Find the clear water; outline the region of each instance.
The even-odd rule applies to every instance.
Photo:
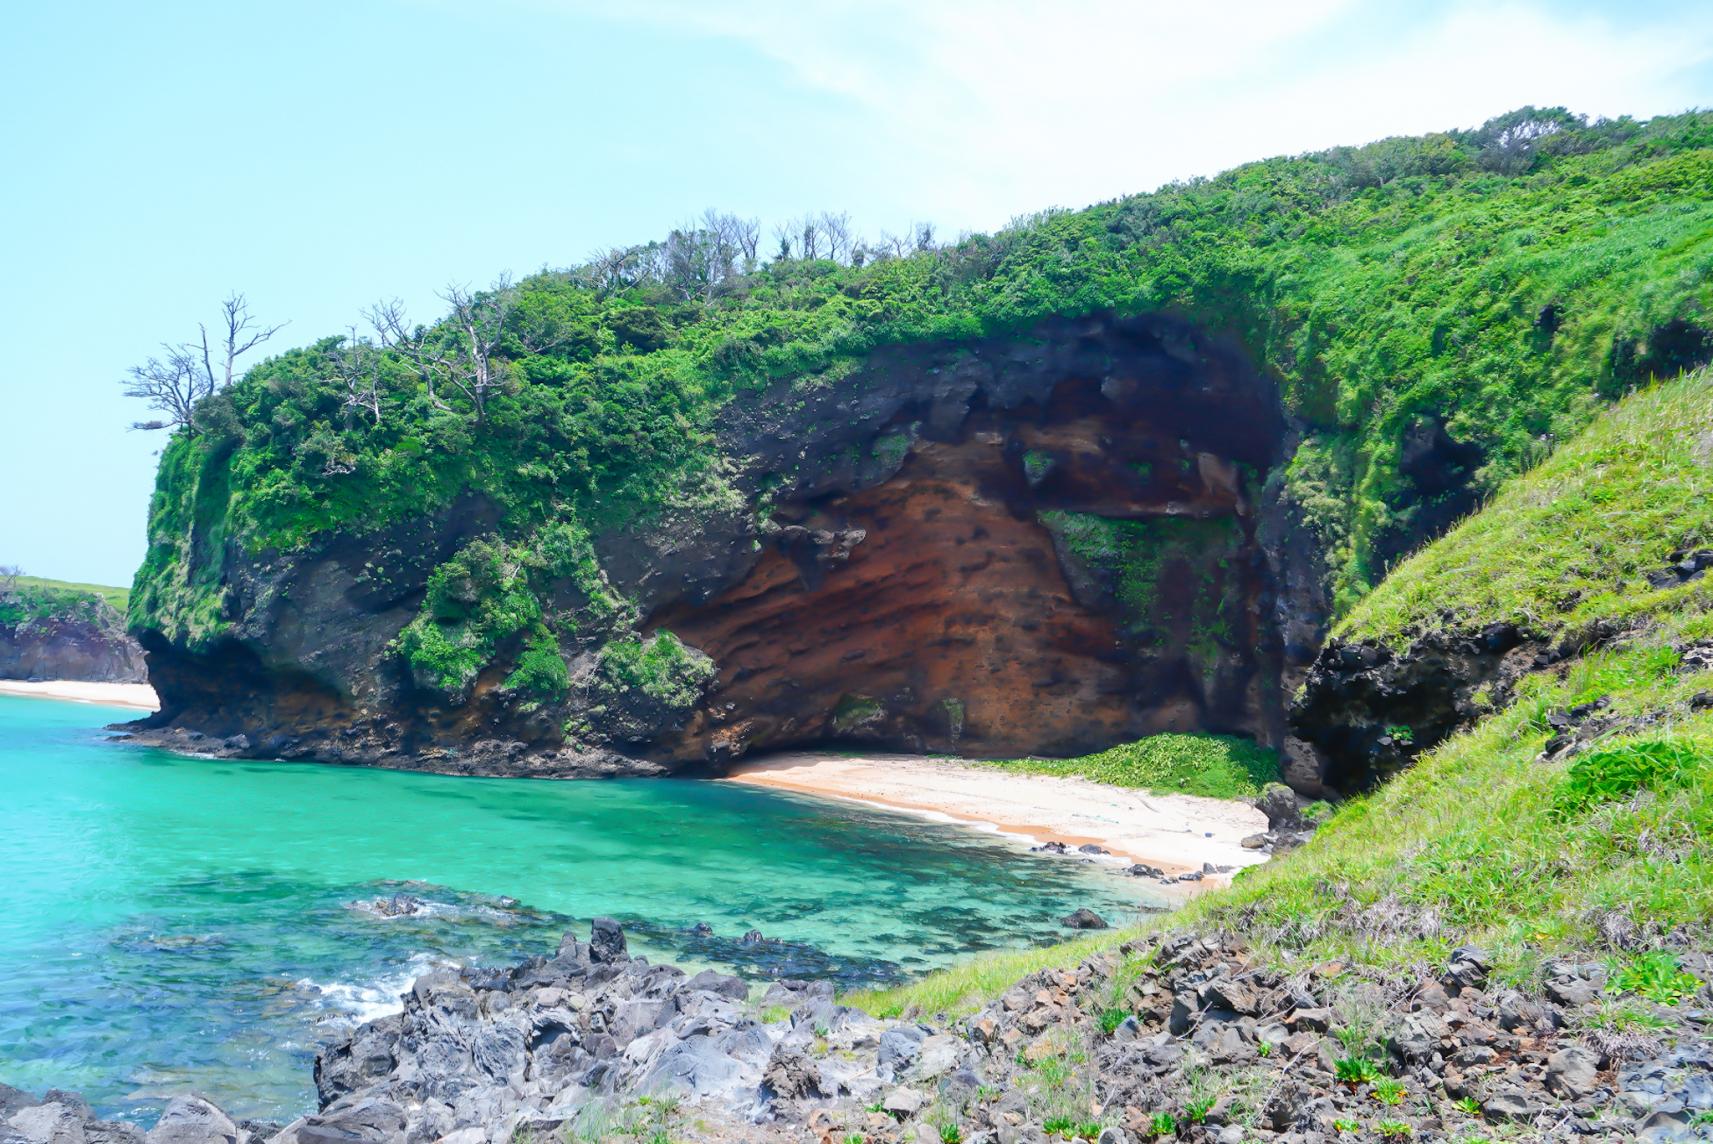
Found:
[[[753,977],[823,974],[849,984],[897,980],[980,950],[1059,938],[1056,918],[1079,904],[1121,916],[1137,899],[1123,882],[1077,863],[1035,856],[995,836],[851,805],[710,782],[644,780],[589,782],[465,779],[337,767],[192,759],[114,741],[100,729],[125,711],[0,695],[0,1081],[37,1092],[51,1086],[83,1091],[104,1113],[148,1120],[170,1094],[194,1087],[238,1114],[285,1119],[313,1106],[309,1065],[316,1047],[352,1023],[390,1010],[412,977],[437,962],[492,964],[551,949],[563,931],[604,913],[625,921],[635,951],[682,963],[731,967]],[[402,890],[429,903],[427,913],[386,919],[359,905]],[[778,943],[740,941],[753,928]]]

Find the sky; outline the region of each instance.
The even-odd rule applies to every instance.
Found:
[[[160,435],[127,428],[147,413],[120,392],[125,369],[214,319],[221,298],[242,290],[261,319],[290,323],[267,348],[277,351],[343,330],[369,302],[398,296],[419,320],[437,316],[443,287],[580,262],[597,248],[650,240],[710,206],[773,222],[810,210],[845,210],[867,236],[932,220],[943,235],[986,230],[1048,206],[1075,207],[1269,156],[1477,124],[1521,104],[1562,105],[1591,116],[1650,115],[1713,106],[1713,6],[1708,0],[1434,3],[1423,0],[1170,0],[528,0],[13,0],[0,24],[0,563],[55,578],[125,584],[140,561]]]

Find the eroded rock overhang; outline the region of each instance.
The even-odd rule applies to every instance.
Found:
[[[786,384],[740,400],[725,421],[727,454],[746,458],[743,480],[763,506],[752,554],[739,563],[720,542],[608,552],[611,567],[651,565],[648,630],[667,630],[712,658],[718,672],[699,707],[644,748],[664,761],[719,764],[759,749],[844,743],[979,756],[1082,753],[1164,730],[1229,732],[1282,742],[1286,686],[1313,654],[1325,622],[1319,570],[1280,499],[1278,468],[1294,439],[1274,386],[1235,341],[1159,316],[1053,323],[1020,340],[882,349],[856,377],[820,388]]]

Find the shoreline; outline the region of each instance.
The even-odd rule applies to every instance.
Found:
[[[159,709],[159,701],[154,689],[147,683],[120,683],[65,680],[25,681],[0,679],[0,695],[39,698],[127,708],[151,712]]]
[[[1170,876],[1203,869],[1204,863],[1240,869],[1267,861],[1266,853],[1241,848],[1241,838],[1267,830],[1266,816],[1247,803],[1108,786],[1080,778],[1019,773],[957,761],[888,754],[853,757],[811,752],[789,752],[740,762],[723,781],[878,806],[1017,837],[1039,845],[1055,841],[1073,849],[1090,843],[1106,848],[1115,862],[1153,864]],[[1158,886],[1158,891],[1185,897],[1230,884],[1231,874],[1208,874],[1202,880]]]

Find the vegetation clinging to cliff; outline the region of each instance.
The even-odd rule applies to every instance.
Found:
[[[128,590],[99,585],[66,582],[24,575],[9,569],[0,568],[0,628],[15,628],[35,622],[62,620],[79,621],[116,626],[115,610],[122,615],[127,603]]]
[[[454,294],[454,315],[433,327],[409,329],[392,311],[379,316],[376,338],[334,337],[272,359],[198,407],[196,436],[181,432],[163,457],[161,497],[193,497],[189,472],[218,464],[231,478],[220,531],[251,549],[292,548],[329,529],[362,529],[444,507],[465,489],[480,489],[502,507],[510,535],[523,543],[544,522],[569,519],[595,530],[684,502],[728,499],[712,433],[719,407],[737,391],[789,376],[803,385],[838,384],[878,345],[1021,334],[1050,316],[1171,310],[1239,336],[1282,382],[1287,405],[1309,432],[1289,470],[1291,489],[1324,542],[1345,607],[1465,493],[1424,482],[1409,467],[1408,442],[1439,431],[1467,456],[1472,489],[1489,489],[1627,387],[1713,350],[1713,114],[1583,125],[1559,113],[1527,111],[1481,128],[1269,161],[1076,212],[1050,211],[944,247],[903,253],[853,250],[840,262],[791,251],[763,264],[710,225],[570,271],[544,273],[484,295]],[[186,570],[189,507],[158,506],[134,622],[170,629],[219,623],[204,597],[218,579]],[[1521,120],[1550,128],[1540,136],[1515,131]]]
[[[1506,485],[1490,507],[1400,566],[1349,615],[1336,634],[1342,638],[1380,640],[1401,646],[1426,629],[1508,622],[1543,639],[1599,621],[1633,626],[1649,615],[1670,611],[1703,588],[1681,581],[1673,566],[1689,552],[1713,548],[1713,375],[1701,371],[1630,398],[1534,470]]]

